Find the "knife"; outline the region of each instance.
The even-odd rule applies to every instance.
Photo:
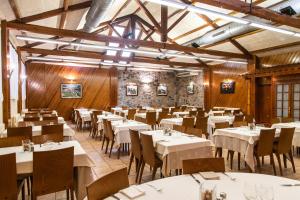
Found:
[[[193,179],[200,185],[201,185],[201,182],[192,174],[190,174]]]
[[[281,184],[281,186],[300,186],[300,183],[296,183],[298,184]]]

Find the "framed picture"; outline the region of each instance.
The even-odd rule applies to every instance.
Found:
[[[61,98],[82,98],[82,85],[80,84],[61,84]]]
[[[126,87],[126,95],[129,96],[138,96],[138,86],[135,84],[127,84]]]
[[[187,94],[190,95],[194,94],[194,85],[188,85],[187,88]]]
[[[220,83],[220,90],[221,94],[233,94],[235,91],[235,82],[233,81],[224,81]]]
[[[168,91],[167,90],[167,85],[165,84],[159,84],[157,87],[157,96],[167,96]]]

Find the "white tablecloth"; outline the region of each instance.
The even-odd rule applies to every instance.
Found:
[[[98,130],[103,130],[103,119],[107,119],[109,121],[123,120],[123,117],[122,117],[118,115],[113,114],[109,114],[107,115],[97,115],[98,121],[97,120],[98,126]]]
[[[168,176],[170,170],[175,169],[182,169],[182,160],[199,158],[212,157],[213,155],[212,146],[213,146],[211,141],[204,138],[196,137],[192,137],[189,135],[175,131],[172,131],[172,136],[164,135],[162,130],[158,130],[154,131],[144,131],[141,133],[145,134],[152,135],[155,148],[157,153],[161,155],[163,162],[163,175]]]
[[[77,199],[81,200],[85,197],[86,193],[86,185],[94,181],[96,176],[93,173],[91,167],[95,165],[92,160],[88,156],[84,150],[81,146],[77,141],[66,141],[68,142],[54,143],[50,145],[45,145],[41,147],[38,145],[34,146],[35,151],[46,151],[70,147],[73,146],[74,148],[74,166],[76,171],[75,182],[75,186]],[[33,162],[33,152],[24,152],[22,146],[18,146],[15,147],[0,148],[0,155],[12,153],[16,153],[17,173],[20,174],[30,174],[33,170],[32,166]]]
[[[114,131],[115,137],[115,144],[118,146],[123,143],[131,143],[129,129],[140,130],[138,131],[147,130],[151,130],[151,126],[144,123],[139,122],[131,120],[126,121],[128,122],[118,121],[112,121],[112,127]]]
[[[222,192],[226,192],[228,200],[245,200],[244,191],[248,189],[244,186],[251,185],[258,187],[263,186],[272,188],[274,196],[274,200],[288,200],[297,199],[300,195],[299,187],[292,187],[282,186],[282,184],[299,184],[300,181],[279,177],[267,175],[250,173],[225,173],[237,179],[233,182],[230,178],[221,173],[217,173],[221,180],[205,180],[198,174],[193,175],[202,183],[204,183],[203,187],[210,189],[216,186],[217,195]],[[157,180],[145,183],[137,186],[135,185],[129,187],[135,187],[139,190],[145,192],[145,194],[135,199],[142,200],[170,200],[168,199],[177,200],[200,200],[200,185],[189,175],[181,175]],[[123,200],[129,200],[129,198],[120,193],[114,195]],[[113,196],[105,199],[106,200],[114,200]],[[155,190],[159,187],[160,191]],[[255,194],[257,194],[255,190]]]
[[[215,127],[215,123],[222,122],[229,122],[230,125],[233,124],[234,118],[234,116],[209,116],[208,120],[208,124],[207,129],[209,130],[207,130],[210,135],[210,137],[211,137],[213,133],[212,131]]]
[[[71,137],[75,136],[75,132],[69,125],[65,124],[64,123],[64,128],[63,133],[64,137]],[[40,126],[33,126],[32,129],[32,136],[36,136],[41,135],[41,131],[42,127]],[[7,135],[7,130],[6,130],[4,131],[0,134],[1,137],[6,137]]]
[[[58,117],[58,123],[63,124],[65,124],[65,121],[63,117]],[[25,120],[23,118],[19,118],[18,121],[19,122],[21,122]],[[43,119],[41,116],[40,118],[41,122]]]
[[[280,123],[274,124],[273,123],[272,128],[276,128],[279,129],[284,128],[295,127],[295,130],[293,139],[293,143],[291,143],[295,146],[300,147],[300,122],[292,122],[288,123]]]
[[[177,116],[175,117],[180,117],[180,115],[187,115],[190,113],[186,111],[183,112],[174,112],[173,115]]]
[[[212,137],[212,140],[216,147],[220,147],[224,149],[232,150],[240,153],[245,156],[245,160],[248,165],[251,169],[253,171],[255,171],[255,163],[253,154],[255,142],[259,139],[260,130],[263,128],[257,126],[255,130],[251,130],[250,131],[248,127],[239,127],[237,128],[233,128],[219,129],[215,130],[215,131]],[[278,137],[279,132],[277,131],[276,133]]]
[[[231,110],[231,111],[240,110],[240,108],[228,107],[214,107],[212,108],[218,109]]]
[[[164,128],[169,128],[173,129],[173,125],[182,125],[183,121],[183,118],[168,118],[166,119],[162,119],[160,123],[160,126]]]

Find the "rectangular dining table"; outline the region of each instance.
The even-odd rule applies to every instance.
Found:
[[[173,129],[173,125],[182,125],[183,121],[183,118],[165,118],[167,119],[162,119],[160,122],[160,126],[163,128],[169,128]]]
[[[96,176],[92,170],[94,163],[89,157],[85,151],[77,141],[67,141],[63,142],[57,143],[52,143],[40,145],[34,145],[34,151],[48,151],[70,147],[74,147],[74,175],[75,173],[74,182],[76,199],[81,200],[86,196],[86,186],[95,180],[96,180]],[[27,174],[33,174],[33,153],[26,151],[25,153],[22,146],[15,146],[13,147],[0,148],[0,155],[14,153],[16,153],[16,159],[17,173],[18,175]]]
[[[142,134],[152,135],[154,146],[157,152],[163,160],[163,172],[164,176],[168,176],[170,171],[174,169],[182,169],[182,160],[201,158],[207,158],[213,156],[213,145],[211,141],[206,139],[191,135],[172,130],[171,135],[165,134],[163,130],[155,130],[153,131],[141,131]]]
[[[110,113],[105,113],[107,114],[97,115],[98,122],[97,120],[98,128],[98,130],[103,130],[103,119],[105,119],[109,121],[117,121],[117,120],[119,121],[124,119],[124,118],[118,115],[117,115]]]
[[[293,146],[300,147],[300,123],[298,120],[297,122],[281,123],[277,123],[272,125],[272,128],[276,128],[279,129],[284,128],[288,128],[295,127],[295,130],[292,143]]]
[[[219,129],[215,130],[215,131],[212,137],[212,140],[216,148],[220,147],[218,148],[226,149],[241,153],[244,157],[245,161],[252,171],[255,171],[255,161],[253,153],[254,151],[254,147],[259,138],[261,128],[262,129],[268,129],[270,128],[261,127],[257,127],[256,126],[254,130],[251,130],[247,127],[243,127],[229,128]],[[279,135],[279,130],[276,130],[276,137],[280,136]]]

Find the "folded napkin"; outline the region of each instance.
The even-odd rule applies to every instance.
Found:
[[[145,195],[145,191],[143,191],[135,186],[131,186],[131,187],[124,189],[120,190],[120,193],[131,199],[133,199],[139,197],[143,195]]]
[[[206,180],[219,180],[220,178],[218,174],[214,172],[199,172],[200,175]]]

